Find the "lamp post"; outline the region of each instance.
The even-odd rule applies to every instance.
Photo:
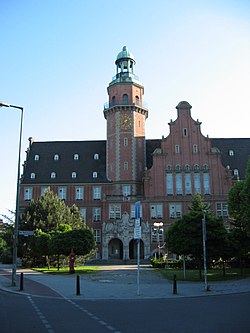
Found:
[[[204,268],[204,279],[205,291],[208,291],[207,276],[206,258],[206,217],[204,212],[202,220],[202,227],[203,243],[203,252]]]
[[[0,102],[0,107],[8,107],[15,108],[21,110],[20,130],[19,133],[19,143],[18,158],[17,179],[16,200],[15,221],[14,229],[13,248],[13,256],[12,277],[12,286],[16,286],[16,277],[17,257],[17,249],[18,239],[19,219],[19,206],[20,186],[20,170],[21,152],[22,132],[23,122],[23,118],[24,108],[23,107]]]
[[[163,226],[163,222],[154,222],[154,227],[156,228],[157,234],[158,251],[158,259],[160,259],[160,239],[159,234],[160,228],[164,227]]]

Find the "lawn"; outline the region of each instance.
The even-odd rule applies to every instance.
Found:
[[[69,271],[69,267],[68,266],[64,267],[60,267],[60,270],[58,271],[57,267],[51,267],[49,270],[48,267],[36,268],[32,268],[33,270],[45,273],[52,274],[70,274]],[[78,274],[92,274],[97,272],[98,270],[98,266],[75,266],[75,273]]]
[[[247,277],[250,277],[250,268],[244,268],[242,276],[239,268],[230,268],[226,269],[226,274],[224,277],[222,269],[208,269],[207,272],[207,277],[208,281],[219,281],[228,280],[239,279]],[[160,268],[155,268],[155,271],[156,270],[166,278],[170,280],[173,279],[174,274],[176,274],[176,276],[177,280],[182,281],[201,281],[199,277],[199,270],[186,270],[186,279],[184,279],[184,273],[182,269],[176,269],[166,268],[168,269]],[[204,279],[203,270],[202,272],[202,279]]]

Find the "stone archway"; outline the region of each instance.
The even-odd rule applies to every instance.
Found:
[[[137,259],[138,255],[137,252],[138,254],[138,245],[137,240],[133,239],[132,239],[129,244],[129,258],[132,259]],[[141,239],[140,242],[140,259],[144,259],[144,243]]]
[[[114,238],[110,240],[108,246],[108,258],[111,259],[123,259],[123,244],[121,240],[117,238]]]

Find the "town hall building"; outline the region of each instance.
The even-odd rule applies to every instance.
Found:
[[[20,211],[24,210],[31,200],[43,195],[50,188],[69,206],[76,205],[81,212],[83,220],[93,231],[97,247],[96,257],[103,260],[116,259],[131,260],[137,257],[137,241],[134,236],[136,202],[140,202],[141,231],[140,255],[144,260],[158,253],[167,254],[167,244],[164,244],[164,233],[171,223],[186,213],[195,193],[201,193],[205,201],[210,204],[212,211],[227,222],[228,218],[227,195],[235,180],[244,178],[248,158],[250,154],[250,139],[225,139],[204,137],[201,131],[201,122],[192,118],[191,111],[192,106],[186,101],[180,101],[176,107],[177,117],[169,122],[170,131],[168,136],[154,139],[146,139],[145,134],[146,121],[150,112],[143,102],[144,87],[135,73],[135,59],[125,46],[115,60],[116,72],[108,86],[108,101],[104,106],[103,113],[107,123],[107,133],[106,140],[86,141],[67,141],[37,142],[30,138],[21,181]]]

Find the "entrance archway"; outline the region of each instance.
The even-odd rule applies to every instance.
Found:
[[[138,253],[137,240],[133,239],[132,239],[129,244],[129,258],[132,259],[137,259],[138,255],[136,254]],[[144,259],[144,243],[141,239],[140,242],[140,259]]]
[[[123,259],[123,244],[121,240],[117,238],[113,238],[115,239],[110,240],[108,247],[108,255],[109,259]]]

